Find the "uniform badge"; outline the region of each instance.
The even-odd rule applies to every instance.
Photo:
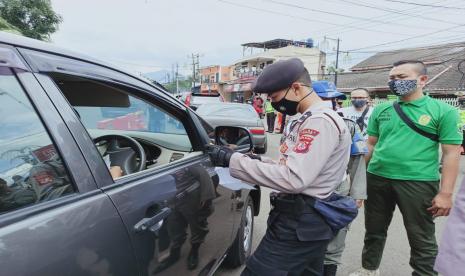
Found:
[[[285,143],[281,144],[280,148],[280,152],[283,154],[287,152],[288,148],[287,143],[283,142]]]
[[[315,137],[319,135],[319,131],[311,129],[303,129],[303,130],[299,132],[299,135],[298,142],[295,146],[293,150],[297,153],[306,153],[308,152],[313,141]]]
[[[419,118],[418,123],[423,126],[425,126],[429,124],[431,120],[431,116],[427,115],[421,115]]]

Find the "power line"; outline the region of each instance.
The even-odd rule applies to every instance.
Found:
[[[385,0],[383,1],[390,2],[401,3],[403,4],[419,6],[428,7],[438,8],[445,9],[463,10],[465,10],[465,8],[461,7],[456,7],[439,5],[427,4],[416,3],[412,2],[396,0]]]
[[[438,22],[455,25],[457,26],[460,25],[455,22],[448,21],[446,20],[438,19],[430,17],[427,17],[423,15],[414,14],[410,14],[394,9],[386,8],[378,6],[369,5],[364,2],[360,1],[354,2],[347,0],[337,0],[335,1],[352,4],[353,5],[366,7],[371,9],[387,11],[388,12],[403,15],[407,15],[411,17],[418,18],[426,20]]]
[[[349,30],[351,26],[356,26],[360,23],[366,25],[366,23],[358,22],[362,20],[355,20],[346,25],[345,26],[342,30],[348,30],[346,31],[342,31],[341,33],[341,29],[334,28],[321,30],[317,30],[316,32],[325,32],[327,35],[329,31],[330,34],[336,35],[336,31],[338,31],[336,36],[340,36],[343,33],[352,31],[353,30]],[[400,19],[405,16],[403,16],[397,15],[393,16],[389,14],[384,15],[372,17],[369,17],[369,19],[376,19],[376,18],[380,19],[389,18],[389,22]],[[407,9],[404,11],[416,11],[413,13],[406,13],[406,17],[407,16],[421,12],[424,14],[428,13],[427,11],[432,8],[421,9],[415,8],[410,8],[412,9]],[[444,2],[444,0],[440,0],[442,1],[434,2],[434,4]],[[371,25],[371,27],[377,26],[383,24],[373,24],[375,25]]]
[[[272,14],[279,15],[295,19],[297,19],[309,22],[314,22],[326,24],[341,27],[345,27],[347,26],[343,24],[339,24],[331,22],[318,20],[314,19],[310,19],[303,17],[298,16],[284,13],[266,9],[259,8],[247,5],[237,3],[224,0],[218,0],[218,2],[220,2],[235,6],[249,9],[253,10]],[[392,34],[397,35],[407,36],[407,34],[403,34],[385,31],[371,29],[360,27],[350,27],[355,29],[373,32],[380,33]]]
[[[264,0],[264,1],[272,3],[279,5],[296,8],[320,13],[332,15],[342,17],[354,19],[366,21],[373,23],[389,24],[393,24],[394,23],[390,21],[386,21],[370,18],[372,19],[361,17],[353,16],[345,14],[338,13],[322,10],[307,7],[299,5],[287,3],[275,0]],[[399,26],[408,27],[412,28],[410,27],[424,28],[424,26],[416,26],[412,25],[402,24],[395,22],[394,24]]]
[[[451,48],[459,47],[459,45],[465,45],[465,41],[461,41],[459,42],[450,43],[453,45],[447,45],[441,44],[434,46],[425,45],[411,46],[400,49],[392,50],[385,50],[379,49],[381,50],[361,51],[351,51],[348,53],[359,54],[380,53],[378,52],[387,53],[396,53],[403,50],[407,49],[416,48],[422,49],[426,49]],[[449,40],[439,41],[439,43],[441,43],[451,41],[452,39],[447,39]],[[454,40],[458,38],[457,37],[453,39]],[[463,37],[460,38],[463,39]]]
[[[388,42],[359,48],[355,49],[348,50],[349,52],[356,51],[360,50],[373,48],[375,47],[388,45],[406,41],[432,35],[434,34],[443,32],[458,28],[463,27],[465,26],[465,24],[461,24],[461,25],[451,27],[439,30],[425,34],[423,34],[395,41]]]

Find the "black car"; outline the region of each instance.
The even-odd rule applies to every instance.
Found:
[[[0,32],[0,275],[211,275],[224,260],[231,266],[240,266],[251,251],[253,219],[259,213],[260,189],[232,178],[228,170],[213,167],[205,148],[229,127],[213,129],[181,102],[168,95],[163,87],[152,84],[92,58],[56,48],[46,43]],[[247,152],[252,146],[248,130],[235,128],[235,133],[240,133],[242,144],[237,148]]]

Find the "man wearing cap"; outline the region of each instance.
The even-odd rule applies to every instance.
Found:
[[[356,122],[347,118],[343,118],[351,134],[352,141],[351,150],[351,155],[348,167],[340,183],[337,187],[335,192],[341,195],[349,196],[355,200],[358,208],[362,206],[364,201],[367,197],[366,190],[366,168],[364,160],[364,156],[368,151],[366,144],[364,140],[360,129]],[[325,256],[324,265],[324,271],[323,276],[336,276],[338,265],[341,264],[342,255],[345,248],[345,241],[349,227],[347,226],[337,232],[328,245]],[[336,87],[333,82],[325,81],[314,81],[312,85],[314,92],[318,94],[326,103],[328,107],[332,107],[337,110],[336,101],[344,99],[345,95],[337,91]],[[339,111],[337,112],[342,116]]]
[[[323,216],[315,212],[315,202],[332,196],[344,175],[349,159],[351,137],[346,125],[336,112],[326,107],[320,98],[311,90],[311,78],[300,59],[291,59],[277,62],[265,68],[257,80],[254,91],[258,93],[266,93],[270,95],[273,105],[276,110],[291,116],[302,112],[302,116],[286,129],[281,141],[279,162],[259,157],[234,153],[231,149],[219,146],[210,146],[209,153],[214,164],[218,166],[229,166],[231,175],[248,183],[256,184],[278,190],[279,193],[272,194],[271,202],[273,206],[268,219],[268,227],[265,235],[254,254],[248,259],[242,275],[300,275],[308,267],[307,275],[321,275],[323,270],[323,261],[327,244],[333,236],[332,229]]]
[[[323,80],[321,81],[316,81],[312,82],[312,88],[325,103],[330,109],[337,110],[337,101],[340,100],[345,100],[346,96],[342,93],[338,91],[334,83],[329,81]]]

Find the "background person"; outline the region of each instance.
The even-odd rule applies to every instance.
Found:
[[[275,111],[271,103],[270,97],[267,97],[265,104],[265,109],[267,122],[268,130],[269,133],[273,133],[274,131],[275,120],[276,116]]]
[[[352,105],[350,107],[346,107],[337,111],[342,113],[344,118],[350,119],[356,122],[362,132],[364,139],[367,140],[368,138],[367,130],[368,122],[373,110],[368,104],[368,102],[370,99],[368,90],[364,88],[355,88],[351,93],[351,101]]]

